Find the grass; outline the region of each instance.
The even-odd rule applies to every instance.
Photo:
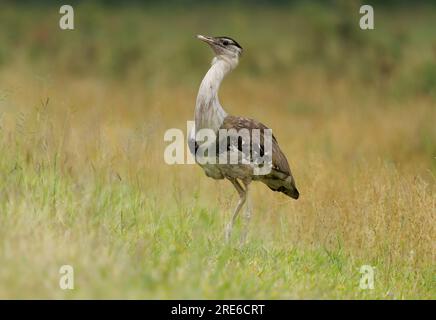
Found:
[[[57,11],[39,7],[22,10],[9,6],[0,13],[2,20],[16,27],[0,30],[2,64],[0,70],[0,298],[233,298],[435,299],[435,231],[436,115],[431,64],[434,41],[428,31],[436,22],[434,9],[384,12],[376,33],[351,35],[358,47],[343,64],[341,34],[335,27],[342,19],[331,11],[315,8],[241,8],[219,20],[197,18],[210,8],[196,9],[189,13],[159,9],[111,9],[82,4],[76,11],[78,29],[68,35],[57,30]],[[239,68],[224,82],[220,98],[231,114],[251,116],[271,126],[289,160],[302,196],[297,202],[267,190],[262,184],[252,186],[254,215],[247,244],[241,247],[237,240],[241,227],[238,221],[232,244],[224,245],[224,227],[237,198],[229,183],[209,180],[196,165],[169,166],[163,162],[163,134],[169,127],[183,128],[192,117],[197,87],[212,54],[190,36],[199,33],[227,33],[239,40],[246,49]],[[66,263],[75,267],[75,290],[64,291],[59,288],[59,268]],[[359,287],[361,265],[375,266],[375,290],[363,290]],[[311,14],[311,29],[307,27],[305,13]],[[328,41],[319,45],[321,30]],[[290,39],[284,43],[278,35],[278,31]],[[420,79],[410,86],[412,75]],[[298,43],[306,36],[310,41]],[[401,29],[401,36],[392,35]]]

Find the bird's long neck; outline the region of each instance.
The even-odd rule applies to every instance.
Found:
[[[200,86],[197,98],[195,112],[195,123],[196,131],[206,128],[213,129],[216,133],[222,124],[227,114],[221,105],[218,98],[218,93],[220,85],[226,74],[232,70],[232,65],[228,62],[224,60],[215,58],[210,69],[208,71],[202,81]]]

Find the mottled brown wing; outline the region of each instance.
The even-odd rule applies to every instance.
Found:
[[[263,144],[263,130],[270,128],[261,123],[255,120],[243,117],[227,116],[222,124],[221,129],[234,129],[239,130],[244,128],[249,130],[251,135],[252,129],[261,129],[261,144]],[[291,176],[291,171],[287,160],[285,156],[281,150],[278,144],[277,140],[273,134],[272,145],[272,169],[281,172],[287,176]],[[263,148],[263,145],[260,146]]]

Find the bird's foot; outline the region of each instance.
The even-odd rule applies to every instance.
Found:
[[[243,233],[240,239],[240,246],[244,246],[246,244],[247,238],[247,232],[243,232]]]
[[[232,224],[229,223],[226,227],[225,230],[225,239],[226,243],[230,243],[229,242],[231,238],[232,228],[233,227]]]

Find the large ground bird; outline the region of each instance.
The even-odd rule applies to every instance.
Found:
[[[200,131],[205,129],[213,131],[217,137],[215,141],[216,151],[213,157],[219,158],[223,152],[237,153],[238,163],[229,163],[218,161],[202,162],[196,161],[201,165],[207,176],[216,179],[226,179],[230,181],[238,192],[240,198],[225,232],[226,240],[230,239],[233,225],[243,205],[247,202],[245,213],[245,225],[242,237],[244,242],[248,229],[248,225],[251,215],[251,205],[248,199],[249,186],[252,181],[260,181],[267,185],[271,190],[283,193],[291,198],[298,199],[299,194],[287,160],[280,148],[275,137],[271,134],[270,153],[270,169],[267,174],[255,174],[256,164],[255,155],[264,157],[267,152],[265,130],[270,130],[265,125],[255,120],[243,117],[230,116],[220,104],[218,97],[219,88],[223,78],[237,66],[243,49],[234,39],[225,36],[217,37],[198,35],[197,38],[208,44],[212,49],[215,55],[210,68],[201,82],[196,102],[195,113],[195,128],[190,132],[189,145],[191,151],[197,158],[201,147],[198,141],[198,135]],[[254,131],[260,131],[260,139],[257,145],[253,145],[252,135]],[[224,128],[227,132],[225,148],[221,148],[223,139],[220,134]],[[232,135],[236,136],[236,139],[232,139]],[[244,162],[240,159],[249,160]],[[229,136],[228,132],[233,132]]]

